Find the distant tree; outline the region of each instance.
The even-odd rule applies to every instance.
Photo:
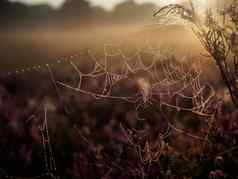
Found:
[[[61,15],[63,18],[65,20],[69,22],[78,22],[86,21],[90,20],[88,19],[92,14],[93,11],[88,1],[82,0],[66,0],[66,1],[60,11]]]
[[[7,9],[8,11],[11,6],[11,3],[7,0],[0,0],[0,13],[2,14],[7,12]]]
[[[4,21],[5,23],[6,18],[9,13],[9,12],[11,9],[11,3],[6,0],[0,0],[0,18],[2,22]]]
[[[91,8],[89,2],[88,2],[84,0],[66,0],[66,1],[63,6],[62,8],[62,12],[63,11],[66,13],[78,14],[82,14],[88,12]]]
[[[112,13],[113,15],[114,20],[125,22],[134,22],[142,20],[147,17],[150,17],[151,15],[151,11],[156,7],[154,4],[150,3],[138,4],[133,0],[128,0],[126,1],[121,3],[117,5]]]
[[[2,28],[6,28],[10,25],[16,24],[16,23],[20,21],[26,17],[27,13],[28,7],[20,3],[15,3],[9,2],[6,0],[1,0],[0,3],[0,16],[1,24]]]

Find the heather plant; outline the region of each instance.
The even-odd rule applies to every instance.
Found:
[[[237,107],[238,105],[238,96],[237,73],[237,61],[238,57],[237,50],[237,39],[238,20],[237,1],[235,0],[231,2],[226,2],[226,6],[223,8],[218,7],[218,10],[216,13],[213,9],[217,9],[216,7],[207,7],[205,17],[198,11],[197,6],[194,6],[193,0],[189,0],[189,7],[184,5],[176,4],[171,4],[163,7],[157,12],[153,15],[160,21],[164,21],[164,19],[170,19],[176,16],[188,22],[192,25],[192,29],[194,33],[198,38],[205,49],[209,54],[215,61],[221,73],[222,78],[229,90],[232,100]],[[209,4],[209,1],[206,2]]]

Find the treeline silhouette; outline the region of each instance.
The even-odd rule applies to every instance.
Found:
[[[49,6],[45,5],[41,5],[31,6],[27,5],[17,2],[10,2],[7,0],[0,0],[0,12],[1,30],[12,30],[22,28],[37,28],[41,26],[73,27],[76,25],[88,24],[109,23],[123,23],[142,22],[147,18],[152,16],[153,10],[157,7],[151,3],[138,4],[133,1],[135,0],[129,0],[121,3],[116,6],[113,11],[109,12],[100,7],[92,7],[88,1],[84,0],[67,0],[60,9],[54,9]]]

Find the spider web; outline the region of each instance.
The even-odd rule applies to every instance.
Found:
[[[104,45],[104,56],[103,60],[97,60],[94,54],[90,51],[87,52],[93,62],[94,66],[93,70],[87,73],[82,72],[77,63],[77,59],[71,59],[70,63],[79,79],[78,83],[74,86],[69,83],[60,81],[54,82],[59,86],[76,92],[80,95],[89,95],[96,99],[122,101],[128,102],[134,105],[137,113],[137,120],[148,120],[140,115],[147,108],[152,108],[152,110],[161,110],[160,114],[167,123],[167,127],[162,131],[158,132],[157,136],[157,140],[150,140],[146,141],[150,136],[150,129],[139,130],[126,128],[121,124],[121,128],[129,144],[134,148],[142,163],[147,164],[158,161],[166,146],[163,141],[168,138],[174,133],[177,133],[196,140],[202,141],[204,146],[209,142],[208,138],[214,119],[215,110],[210,108],[215,98],[215,92],[211,85],[206,83],[202,83],[202,72],[200,63],[194,64],[184,57],[184,59],[180,61],[174,59],[173,55],[163,54],[160,49],[150,47],[143,49],[137,49],[135,53],[129,55],[125,54],[119,46]],[[167,111],[172,110],[179,112],[188,112],[196,116],[196,119],[204,123],[205,133],[199,135],[191,133],[186,129],[178,127],[178,122],[170,118]],[[129,95],[117,94],[115,91],[124,87],[119,88],[123,81],[132,82],[137,87],[137,91],[133,94]],[[99,77],[102,77],[94,87],[99,88],[103,86],[101,89],[97,90],[90,88],[86,88],[83,81],[88,77],[92,81]],[[115,61],[117,69],[112,69],[110,64],[112,60],[118,60],[118,57],[122,62]],[[137,141],[138,137],[143,141]],[[149,62],[145,60],[149,58]]]
[[[139,49],[133,54],[131,56],[127,56],[121,49],[112,45],[104,45],[104,58],[102,64],[89,49],[87,52],[93,63],[93,67],[91,71],[86,73],[79,69],[78,64],[79,59],[70,58],[69,62],[78,77],[77,85],[72,85],[66,82],[58,81],[56,79],[56,84],[80,93],[94,97],[96,99],[121,100],[127,101],[135,104],[137,110],[144,105],[152,104],[153,102],[173,108],[176,108],[178,111],[183,110],[192,112],[202,116],[210,116],[208,108],[209,104],[215,95],[214,89],[208,84],[202,84],[201,79],[202,72],[199,65],[193,67],[191,63],[172,60],[167,56],[163,56],[160,50],[155,48]],[[117,95],[115,92],[115,88],[120,87],[121,82],[132,79],[137,88],[137,92],[132,95]],[[121,61],[119,68],[116,64],[117,69],[113,71],[109,64],[113,59],[115,57],[119,57]],[[99,81],[96,88],[100,88],[98,84],[103,87],[98,90],[87,88],[84,81],[91,83],[96,80]],[[184,106],[181,104],[185,101],[189,101],[191,106]],[[146,62],[145,61],[146,55],[150,55],[150,59]],[[115,63],[119,63],[120,62],[114,61]],[[170,100],[173,101],[171,104]]]
[[[2,177],[8,179],[20,179],[24,178],[33,179],[43,179],[47,178],[52,179],[59,179],[56,172],[57,172],[57,170],[54,156],[52,148],[51,143],[49,132],[48,123],[48,114],[47,116],[48,110],[46,106],[45,105],[44,112],[44,118],[42,122],[42,124],[39,128],[41,135],[42,139],[42,143],[43,153],[45,172],[40,175],[35,176],[31,177],[26,177],[12,176],[7,174],[4,170],[0,168],[0,178]]]
[[[63,60],[57,61],[57,64],[62,63],[69,64],[75,75],[74,80],[68,80],[61,81],[56,78],[52,69],[53,64],[49,64],[38,66],[34,66],[33,69],[44,67],[49,71],[50,76],[58,95],[61,96],[62,88],[76,92],[80,95],[88,95],[95,98],[95,100],[111,100],[128,102],[135,106],[138,120],[146,120],[146,118],[140,116],[144,109],[151,108],[162,111],[162,115],[168,124],[165,130],[158,132],[156,140],[151,140],[145,141],[150,135],[148,129],[141,130],[129,129],[121,125],[121,129],[126,137],[130,145],[134,147],[142,162],[148,164],[158,161],[166,146],[162,141],[168,138],[174,132],[179,133],[200,141],[208,142],[208,137],[214,117],[214,111],[209,108],[215,97],[215,92],[210,84],[202,83],[201,77],[202,75],[201,65],[197,62],[196,66],[185,57],[179,61],[174,59],[173,51],[169,50],[167,53],[163,53],[160,48],[155,48],[151,46],[144,48],[138,48],[132,53],[127,53],[118,45],[108,44],[104,46],[104,54],[103,58],[99,58],[90,50]],[[198,136],[178,127],[175,121],[170,119],[166,112],[168,108],[179,112],[184,111],[189,112],[197,116],[201,120],[207,124],[207,131],[205,136]],[[50,145],[49,135],[47,123],[47,109],[45,109],[45,119],[41,128],[43,144],[45,165],[47,173],[43,175],[32,178],[39,178],[47,176],[55,178],[56,167],[51,146]],[[129,94],[124,94],[120,91],[129,91],[134,91]],[[86,68],[84,64],[90,64],[90,69]],[[29,70],[21,70],[22,73],[28,71],[32,68],[28,68]],[[136,141],[140,137],[142,141]]]

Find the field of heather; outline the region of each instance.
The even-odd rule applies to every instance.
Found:
[[[111,34],[97,35],[107,29],[94,32],[89,36],[69,37],[65,34],[47,34],[41,33],[42,37],[27,34],[20,37],[4,36],[9,39],[1,45],[3,49],[14,49],[14,55],[11,51],[1,54],[7,59],[4,63],[0,82],[1,86],[0,101],[1,128],[0,153],[1,159],[0,170],[1,177],[40,177],[81,178],[187,178],[206,178],[213,175],[225,178],[235,178],[237,169],[237,120],[238,114],[232,104],[221,79],[215,63],[210,59],[202,55],[203,51],[196,39],[192,42],[181,41],[180,37],[173,42],[163,35],[174,31],[145,29],[138,31],[128,30],[123,32],[123,39],[119,40],[117,34],[120,30],[116,27],[117,31]],[[94,42],[93,47],[88,44],[83,44],[82,38],[90,38],[85,42]],[[177,27],[180,34],[186,34],[186,29]],[[189,54],[188,46],[195,49]],[[21,37],[25,40],[14,40]]]

